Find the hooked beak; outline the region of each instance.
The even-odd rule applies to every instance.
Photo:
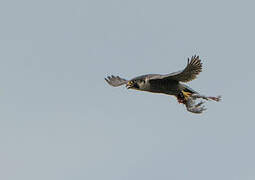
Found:
[[[126,88],[129,89],[133,87],[133,83],[130,81],[126,84]]]

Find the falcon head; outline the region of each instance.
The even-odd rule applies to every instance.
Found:
[[[140,88],[139,85],[138,80],[131,80],[127,82],[126,87],[128,89],[139,89]]]
[[[137,77],[139,78],[135,78],[127,82],[126,86],[128,90],[129,89],[142,90],[145,88],[146,82],[144,78]]]

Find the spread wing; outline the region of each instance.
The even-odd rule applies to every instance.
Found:
[[[187,82],[195,79],[198,74],[202,71],[202,65],[201,61],[198,56],[194,55],[196,56],[192,56],[190,60],[188,57],[187,67],[186,65],[185,69],[177,72],[172,73],[165,75],[155,75],[157,76],[150,78],[153,79],[169,79],[183,82]]]
[[[111,75],[113,76],[107,76],[107,78],[105,78],[106,82],[110,85],[114,87],[116,87],[126,84],[128,81],[125,79],[118,77],[120,76],[115,76]]]

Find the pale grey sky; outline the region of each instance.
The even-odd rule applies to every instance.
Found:
[[[0,1],[0,148],[0,179],[9,180],[72,180],[153,180],[157,179],[166,180],[255,180],[255,150],[254,91],[255,14],[253,1],[224,1],[220,0],[210,1],[173,1],[161,0],[157,1],[135,0],[124,1],[118,0],[76,0],[72,1],[54,0],[34,1],[30,0],[16,1]],[[172,97],[128,90],[123,87],[114,89],[104,82],[104,76],[112,74],[128,78],[148,73],[167,73],[181,69],[185,66],[187,58],[195,54],[200,55],[205,68],[197,80],[189,83],[192,88],[208,95],[222,95],[224,100],[220,103],[210,102],[206,104],[208,109],[203,115],[195,115],[190,113]]]

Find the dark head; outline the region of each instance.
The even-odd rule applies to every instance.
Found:
[[[132,80],[128,81],[128,83],[126,84],[126,88],[129,89],[139,89],[139,86],[137,80]]]
[[[139,78],[135,78],[129,81],[128,82],[126,85],[127,89],[131,89],[142,90],[144,87],[145,83],[145,79],[143,78],[137,77]]]

